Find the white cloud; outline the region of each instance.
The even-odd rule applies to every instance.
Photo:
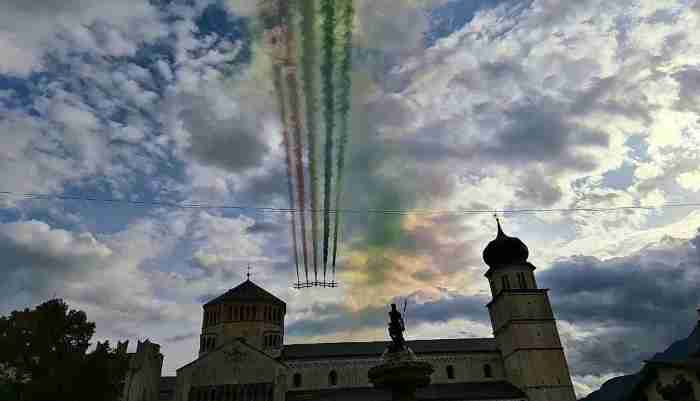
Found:
[[[56,40],[62,36],[75,36],[77,42],[87,46],[96,46],[91,49],[101,54],[117,56],[131,54],[135,51],[135,47],[139,42],[152,40],[162,33],[156,9],[147,2],[139,0],[130,0],[114,2],[105,2],[94,0],[70,0],[57,2],[46,0],[27,2],[23,0],[7,0],[0,5],[0,72],[13,73],[22,76],[44,67],[41,61],[46,52],[56,47]],[[96,28],[96,39],[90,38],[86,29]],[[6,43],[12,43],[11,47]]]
[[[677,178],[677,182],[684,188],[696,192],[700,191],[700,172],[696,171],[687,172],[680,174]]]

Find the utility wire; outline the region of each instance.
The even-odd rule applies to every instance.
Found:
[[[654,210],[670,208],[700,208],[700,202],[681,202],[677,203],[666,203],[654,206],[639,205],[610,207],[549,208],[511,209],[457,209],[451,210],[445,209],[441,210],[435,209],[354,209],[350,208],[334,209],[329,209],[328,213],[373,214],[401,215],[420,214],[474,214],[495,213],[506,214],[529,213],[562,213],[585,212],[609,212],[629,210]],[[58,195],[34,193],[23,193],[8,191],[0,191],[0,196],[13,197],[21,197],[25,200],[46,200],[94,202],[118,205],[139,206],[153,206],[184,209],[209,209],[249,211],[261,213],[279,213],[302,212],[295,208],[258,207],[253,206],[233,205],[220,204],[220,205],[195,202],[185,202],[181,203],[152,200],[143,201],[112,198],[102,198],[78,195]],[[308,213],[325,213],[326,209],[304,209]]]

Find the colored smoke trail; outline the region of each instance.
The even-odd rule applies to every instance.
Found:
[[[300,212],[303,261],[306,270],[308,271],[308,246],[306,238],[306,219],[305,178],[302,154],[303,142],[302,144],[301,126],[299,108],[299,94],[295,67],[292,60],[294,53],[294,36],[288,0],[281,0],[279,8],[280,18],[284,28],[285,36],[286,54],[285,71],[287,79],[288,98],[290,107],[290,113],[291,127],[293,134],[294,144],[293,148],[295,157],[297,181],[298,205]]]
[[[282,80],[281,67],[278,65],[274,65],[274,83],[275,91],[277,95],[283,132],[283,144],[285,151],[287,170],[288,186],[290,202],[290,208],[295,209],[295,204],[293,186],[293,179],[292,175],[293,169],[291,155],[291,145],[289,142],[289,134],[286,125],[287,125],[285,101],[282,86]],[[299,271],[299,263],[298,246],[296,222],[296,211],[290,211],[292,226],[292,230],[293,253],[297,276],[297,282],[300,282]],[[306,277],[308,282],[308,271]]]
[[[349,136],[349,114],[351,106],[351,91],[352,83],[350,74],[352,66],[352,44],[353,22],[355,14],[353,0],[342,0],[341,4],[344,3],[342,19],[344,31],[344,37],[343,56],[340,68],[340,80],[339,111],[340,115],[339,144],[337,164],[336,208],[340,208],[340,199],[342,192],[342,182],[344,170],[346,149]],[[335,277],[335,269],[337,253],[339,224],[340,224],[340,213],[336,213],[335,218],[333,242],[333,253],[332,262],[333,274]]]
[[[323,85],[325,127],[326,135],[325,151],[324,210],[324,235],[323,252],[324,276],[326,271],[328,255],[331,197],[331,188],[333,173],[332,159],[333,153],[333,137],[335,122],[335,108],[333,73],[334,67],[335,29],[336,18],[335,17],[334,0],[321,0],[321,11],[323,18],[322,28],[323,36],[323,59],[321,70]]]
[[[301,10],[302,55],[303,89],[305,96],[306,126],[307,130],[308,164],[310,184],[311,231],[313,251],[313,263],[314,271],[317,271],[318,261],[318,249],[317,251],[319,216],[317,212],[319,201],[318,162],[317,158],[318,153],[316,117],[317,107],[315,78],[316,52],[316,0],[300,0]]]

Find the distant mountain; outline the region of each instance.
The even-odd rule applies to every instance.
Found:
[[[622,396],[631,389],[639,379],[639,373],[625,375],[612,378],[607,381],[597,390],[585,397],[578,400],[580,401],[622,401]],[[664,351],[660,353],[656,353],[650,360],[658,360],[681,359],[688,356],[692,333],[690,337],[674,342]]]

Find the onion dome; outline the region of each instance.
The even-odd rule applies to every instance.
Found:
[[[500,223],[497,218],[498,232],[497,237],[489,243],[483,252],[483,258],[486,264],[492,267],[501,266],[511,264],[526,263],[529,255],[529,251],[526,245],[518,238],[508,236],[503,233]]]

